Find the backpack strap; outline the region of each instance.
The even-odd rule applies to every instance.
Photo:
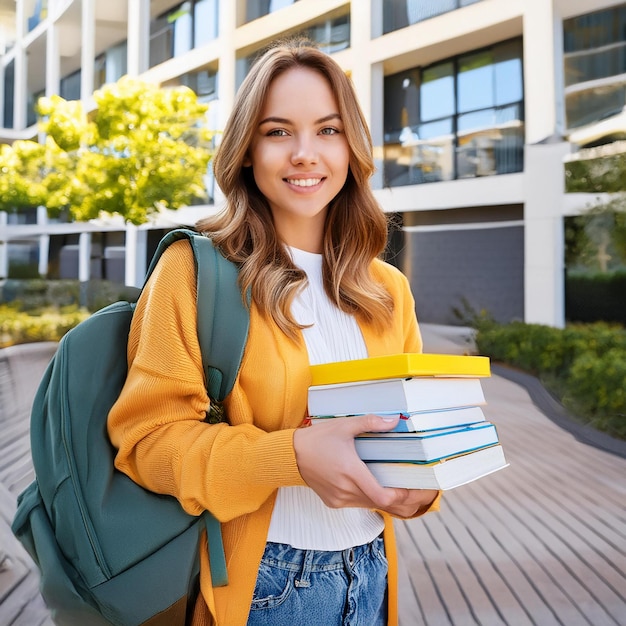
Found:
[[[209,397],[214,401],[222,402],[232,389],[239,370],[249,330],[249,314],[237,282],[238,272],[237,266],[223,257],[209,238],[191,230],[182,228],[171,231],[165,235],[157,247],[146,276],[147,281],[164,250],[175,241],[187,238],[191,244],[195,259],[197,280],[197,304],[198,334]],[[228,581],[220,522],[207,510],[203,515],[207,532],[213,586],[225,586]]]

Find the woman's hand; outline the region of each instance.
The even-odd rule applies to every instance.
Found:
[[[438,494],[438,490],[413,490],[381,486],[358,456],[355,449],[354,438],[364,432],[383,432],[393,430],[399,418],[388,419],[373,415],[359,416],[326,420],[322,423],[297,430],[294,436],[294,444],[298,466],[303,479],[320,497],[326,505],[333,508],[358,507],[383,510],[395,516],[407,518],[416,514],[418,510],[431,504]]]

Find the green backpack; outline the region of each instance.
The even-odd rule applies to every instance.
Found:
[[[148,492],[113,467],[115,451],[107,436],[106,423],[109,411],[120,393],[127,374],[127,338],[135,305],[119,301],[95,313],[64,336],[43,377],[35,397],[31,417],[31,447],[36,479],[19,497],[12,529],[41,570],[41,593],[58,625],[88,626],[111,625],[183,625],[198,592],[199,563],[198,544],[202,530],[207,529],[213,582],[216,586],[228,584],[219,522],[208,511],[197,518],[186,513],[175,498]],[[214,248],[209,238],[179,228],[167,234],[160,243],[148,271],[148,277],[165,249],[176,240],[187,238],[194,251],[197,273],[198,331],[209,396],[221,402],[230,391],[237,375],[248,333],[249,317],[237,283],[237,268]]]

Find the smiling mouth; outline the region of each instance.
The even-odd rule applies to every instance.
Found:
[[[288,183],[296,186],[305,187],[311,187],[319,184],[323,179],[319,178],[311,178],[309,179],[285,179]]]

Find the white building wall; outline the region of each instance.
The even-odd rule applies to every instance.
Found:
[[[321,16],[334,16],[350,7],[352,47],[337,54],[336,59],[350,72],[372,132],[377,170],[373,180],[374,191],[387,212],[433,211],[481,206],[524,205],[525,253],[525,320],[561,326],[564,322],[562,216],[583,210],[590,200],[588,195],[564,196],[562,158],[571,148],[564,140],[562,19],[621,4],[623,0],[485,0],[381,36],[383,0],[321,0],[299,2],[245,25],[245,0],[219,0],[219,39],[149,70],[150,0],[121,0],[114,4],[126,13],[128,41],[128,73],[159,83],[212,63],[219,67],[218,103],[214,117],[222,127],[230,111],[235,94],[237,61],[279,36],[316,21]],[[524,173],[382,189],[384,76],[413,67],[421,66],[517,36],[524,36],[525,126],[526,140]],[[9,140],[26,132],[26,97],[29,55],[34,39],[46,33],[46,95],[58,93],[61,74],[60,37],[56,20],[67,17],[73,7],[80,6],[83,76],[82,99],[89,100],[99,28],[98,11],[108,0],[49,0],[49,18],[37,27],[37,33],[25,33],[25,24],[33,3],[29,0],[16,0],[17,45],[0,60],[2,68],[13,59],[15,63],[14,129],[0,131]],[[128,255],[127,280],[136,285],[142,276],[142,235],[128,227]],[[192,207],[149,227],[169,227],[189,216],[190,221],[215,207]],[[179,1],[159,0],[161,10],[176,7]],[[10,232],[10,225],[1,229],[2,233]],[[81,230],[81,225],[71,225],[70,229]]]

